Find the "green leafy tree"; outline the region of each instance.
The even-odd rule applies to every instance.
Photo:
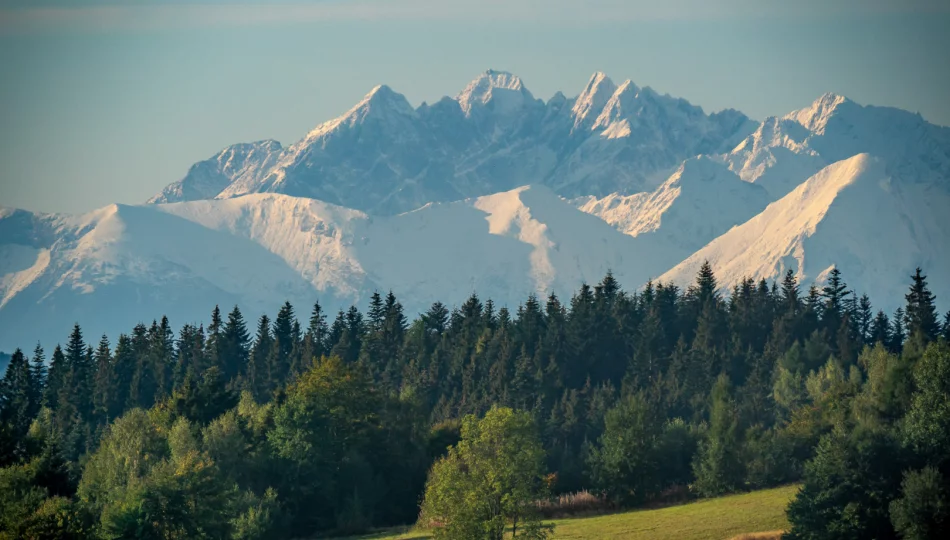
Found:
[[[931,464],[950,467],[950,391],[950,343],[938,342],[930,345],[912,370],[916,389],[911,400],[910,407],[904,419],[903,428],[904,437],[908,445]]]
[[[211,460],[192,450],[174,460],[164,460],[153,466],[142,480],[132,485],[116,500],[102,510],[101,529],[106,539],[179,540],[229,538],[232,529],[233,507],[236,494],[233,486],[224,481]]]
[[[792,528],[785,536],[790,540],[814,540],[837,539],[859,540],[868,538],[893,539],[896,535],[890,520],[888,504],[898,496],[901,481],[900,472],[903,462],[899,445],[887,431],[858,428],[850,432],[839,429],[821,439],[815,458],[806,465],[804,485],[789,506],[786,512]]]
[[[905,473],[901,487],[901,497],[890,503],[890,515],[894,528],[903,540],[928,540],[942,538],[950,528],[950,496],[946,481],[937,469],[932,467],[926,467],[919,471],[909,471]]]
[[[347,496],[353,496],[353,489],[362,488],[366,506],[371,506],[372,488],[344,478],[349,465],[364,461],[372,433],[378,426],[378,398],[364,373],[334,357],[323,359],[302,375],[287,389],[285,402],[274,410],[273,427],[267,434],[274,456],[283,463],[281,483],[276,488],[286,498],[290,514],[294,516],[291,525],[293,534],[307,534],[316,529],[332,529],[344,514],[357,510],[347,507]],[[369,507],[360,509],[369,515]]]
[[[543,538],[548,535],[535,512],[534,502],[544,497],[544,454],[534,422],[528,413],[494,407],[480,420],[473,416],[464,418],[460,442],[434,465],[429,475],[422,512],[424,519],[435,527],[435,538],[502,540],[507,526],[512,525],[512,538]]]
[[[641,503],[657,492],[660,482],[661,456],[658,452],[663,427],[661,418],[641,392],[623,398],[616,406],[608,411],[605,418],[605,431],[588,459],[596,485],[615,501],[622,504]]]

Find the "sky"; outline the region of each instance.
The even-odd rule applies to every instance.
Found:
[[[342,114],[376,84],[386,83],[416,105],[458,93],[472,79],[489,68],[517,73],[535,96],[546,99],[559,90],[576,96],[595,70],[689,100],[710,112],[732,107],[758,119],[804,107],[826,91],[841,93],[863,104],[894,106],[917,112],[936,124],[950,125],[950,5],[948,0],[661,0],[303,0],[276,2],[237,0],[0,0],[0,206],[50,212],[82,212],[116,202],[136,205],[185,174],[189,166],[234,143],[274,138],[289,146],[317,124]]]

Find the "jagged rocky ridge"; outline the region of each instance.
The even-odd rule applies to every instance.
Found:
[[[404,96],[381,84],[343,115],[318,126],[299,141],[283,150],[274,141],[237,145],[193,167],[186,176],[155,197],[150,202],[176,202],[268,192],[313,198],[379,215],[389,215],[412,210],[428,202],[444,202],[510,190],[529,183],[546,185],[563,196],[630,194],[653,188],[685,159],[698,154],[726,151],[754,131],[756,124],[732,109],[710,115],[685,100],[659,94],[648,87],[640,88],[628,80],[618,86],[602,73],[596,73],[578,97],[568,99],[559,93],[546,102],[535,98],[516,75],[490,70],[475,79],[455,97],[413,108]]]
[[[627,288],[637,288],[652,277],[687,287],[703,260],[711,261],[725,290],[747,276],[772,280],[791,268],[805,284],[822,280],[832,266],[840,267],[851,288],[878,298],[898,298],[917,264],[934,276],[950,272],[950,130],[898,109],[862,105],[829,93],[801,110],[757,123],[732,110],[708,116],[686,102],[596,74],[576,99],[557,94],[545,103],[533,97],[516,76],[488,71],[457,96],[415,108],[388,87],[378,87],[345,115],[317,127],[301,141],[285,149],[274,141],[237,145],[194,167],[145,206],[112,205],[81,216],[50,215],[0,208],[0,351],[61,340],[73,322],[82,321],[90,334],[126,332],[130,322],[168,314],[176,324],[205,319],[211,306],[240,304],[250,319],[289,298],[300,308],[319,298],[329,310],[364,301],[373,290],[393,290],[413,313],[435,300],[457,303],[473,291],[512,308],[529,293],[568,295],[583,281],[596,281],[610,268]],[[937,300],[950,298],[945,280],[933,279]]]

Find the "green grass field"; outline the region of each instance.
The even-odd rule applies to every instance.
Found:
[[[785,508],[800,486],[795,485],[760,491],[705,500],[659,509],[634,511],[594,517],[555,520],[554,539],[617,540],[673,539],[682,540],[724,540],[743,533],[783,530],[787,527]],[[404,540],[430,538],[425,531],[402,531],[383,532],[359,537],[352,540]]]

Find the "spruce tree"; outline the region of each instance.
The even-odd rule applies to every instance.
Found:
[[[205,341],[206,351],[205,356],[208,367],[221,365],[223,323],[220,309],[217,304],[212,311],[211,321],[208,327],[207,333],[207,337]]]
[[[940,328],[935,303],[935,298],[927,286],[926,276],[922,274],[919,266],[912,277],[913,282],[905,298],[907,303],[905,312],[906,322],[905,332],[908,337],[922,340],[924,344],[934,341],[939,336]]]
[[[31,380],[32,384],[31,391],[31,403],[33,407],[32,416],[36,416],[43,404],[43,398],[47,382],[48,370],[45,361],[45,353],[43,347],[37,342],[31,361]]]
[[[384,383],[391,388],[398,388],[402,371],[402,360],[400,354],[404,344],[406,331],[408,326],[403,310],[403,306],[397,300],[393,292],[389,291],[385,299],[384,308],[384,317],[380,334],[381,336],[382,353],[386,361],[383,377]],[[491,323],[486,320],[486,325]]]
[[[278,364],[275,368],[279,374],[278,384],[282,384],[289,370],[291,352],[294,347],[296,338],[294,334],[294,324],[296,321],[294,309],[289,302],[285,302],[279,311],[273,325],[273,333],[275,340],[279,343],[278,350]]]
[[[157,328],[153,321],[153,326],[150,330],[150,361],[156,384],[156,401],[161,399],[170,394],[172,389],[172,370],[175,363],[174,355],[175,349],[174,335],[167,317],[163,316]]]
[[[336,317],[330,327],[325,346],[326,350],[330,351],[338,345],[346,328],[346,316],[343,310],[341,308],[338,312]]]
[[[29,363],[20,348],[14,351],[2,380],[0,380],[0,429],[12,438],[12,456],[0,455],[0,464],[4,465],[12,458],[22,457],[25,453],[24,439],[33,419],[32,412],[34,406],[31,400],[33,389],[32,378]]]
[[[132,339],[127,334],[120,334],[113,354],[113,370],[115,378],[115,407],[122,412],[137,405],[133,400],[133,387],[137,364],[135,351]]]
[[[245,373],[249,359],[249,347],[250,339],[244,318],[238,306],[234,306],[230,313],[219,338],[219,362],[217,366],[220,371],[220,375],[226,383],[236,379]],[[200,375],[200,372],[195,374]]]
[[[371,333],[378,331],[381,327],[384,315],[384,310],[382,298],[378,291],[374,291],[371,297],[368,311],[367,312],[367,331]]]
[[[830,272],[827,282],[821,291],[821,295],[824,300],[822,315],[822,323],[830,336],[836,336],[841,326],[841,322],[844,317],[847,306],[848,297],[852,295],[844,281],[836,265]]]
[[[94,357],[96,368],[94,383],[93,405],[95,418],[100,425],[105,425],[118,416],[122,411],[116,396],[117,383],[112,354],[107,336],[102,335]]]
[[[255,341],[251,349],[246,377],[244,383],[244,388],[252,393],[256,399],[260,400],[267,396],[269,391],[268,380],[268,361],[273,345],[273,340],[271,333],[270,318],[264,313],[259,319]]]
[[[175,389],[183,383],[189,372],[201,373],[206,369],[205,354],[205,343],[203,327],[186,324],[181,328],[176,344],[175,363],[173,378]]]
[[[141,323],[133,329],[131,341],[134,364],[130,386],[129,395],[130,407],[150,408],[155,402],[157,390],[157,383],[152,361],[152,341],[148,327]],[[153,321],[151,335],[157,334],[157,322]]]
[[[890,342],[888,345],[888,349],[895,354],[900,353],[903,349],[904,343],[906,339],[906,335],[904,323],[905,321],[905,313],[902,308],[898,308],[891,319]]]
[[[47,384],[44,390],[43,401],[44,405],[54,409],[58,404],[58,397],[65,383],[68,366],[65,356],[60,346],[56,345],[51,360],[47,378]]]
[[[871,336],[871,329],[874,318],[871,302],[868,294],[863,294],[858,301],[856,321],[858,328],[858,334],[862,343],[874,343],[870,340]]]
[[[879,310],[871,324],[869,333],[867,343],[871,345],[879,343],[889,347],[891,340],[891,324],[889,319],[883,310]]]
[[[92,389],[94,373],[94,367],[92,363],[92,355],[87,353],[87,348],[79,324],[75,324],[65,351],[66,361],[69,368],[66,378],[66,394],[70,402],[74,406],[79,417],[84,421],[90,419],[92,415]]]
[[[326,320],[326,316],[319,302],[315,302],[311,314],[307,330],[304,337],[304,352],[302,360],[304,364],[309,365],[315,357],[318,359],[326,355],[329,330]]]
[[[942,335],[945,340],[950,342],[950,311],[948,311],[944,317],[942,331]]]

